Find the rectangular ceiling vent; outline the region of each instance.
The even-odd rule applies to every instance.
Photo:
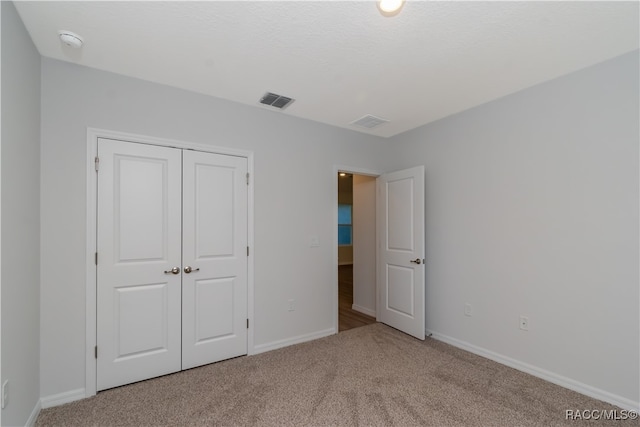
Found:
[[[283,109],[285,108],[295,101],[294,99],[276,94],[268,92],[263,95],[263,96],[260,100],[260,104],[268,105],[279,109]]]
[[[350,124],[370,129],[374,128],[385,123],[389,123],[389,120],[378,117],[371,115],[366,115],[350,123]]]

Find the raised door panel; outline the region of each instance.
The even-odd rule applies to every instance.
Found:
[[[386,193],[387,197],[386,206],[387,211],[386,232],[388,237],[386,250],[404,254],[413,252],[415,246],[414,241],[415,236],[414,234],[413,207],[413,193],[414,181],[413,177],[401,177],[394,180],[390,180],[386,182]]]

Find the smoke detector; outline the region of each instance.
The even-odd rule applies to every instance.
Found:
[[[267,92],[263,96],[260,100],[260,104],[268,105],[279,109],[283,109],[285,108],[295,101],[294,99],[273,93]]]
[[[83,43],[83,38],[77,34],[70,31],[62,30],[58,32],[60,40],[66,45],[70,47],[78,49],[82,47]]]

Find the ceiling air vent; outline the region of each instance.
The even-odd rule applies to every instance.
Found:
[[[352,122],[349,124],[355,125],[369,129],[371,129],[385,123],[390,121],[379,117],[371,115],[366,115]]]
[[[294,101],[294,99],[276,94],[268,92],[263,95],[264,96],[260,99],[260,103],[274,107],[280,109],[284,109]]]

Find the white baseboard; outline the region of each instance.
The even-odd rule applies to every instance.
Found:
[[[376,316],[376,311],[371,309],[354,304],[352,306],[353,311],[354,310],[360,312],[367,315],[375,318]]]
[[[635,402],[630,399],[591,386],[526,363],[491,351],[457,339],[431,331],[427,331],[427,335],[431,334],[432,338],[446,343],[478,355],[518,370],[532,375],[547,381],[596,399],[613,404],[623,409],[637,411],[640,409],[640,402]]]
[[[35,423],[39,414],[41,410],[42,409],[40,400],[39,399],[34,407],[25,425],[25,427],[31,427],[35,426]]]
[[[250,354],[257,354],[285,347],[292,345],[301,343],[325,337],[336,333],[336,330],[333,328],[323,330],[308,334],[301,335],[294,337],[276,341],[270,343],[258,345],[254,346],[253,352]]]
[[[40,404],[43,409],[60,405],[83,399],[86,397],[84,388],[81,388],[57,394],[44,397],[40,398]]]
[[[334,327],[324,330],[298,336],[268,343],[254,346],[253,350],[249,353],[250,355],[257,354],[317,339],[332,335],[337,332]],[[79,389],[73,390],[53,395],[42,397],[39,404],[42,409],[61,405],[86,398],[84,387]]]

